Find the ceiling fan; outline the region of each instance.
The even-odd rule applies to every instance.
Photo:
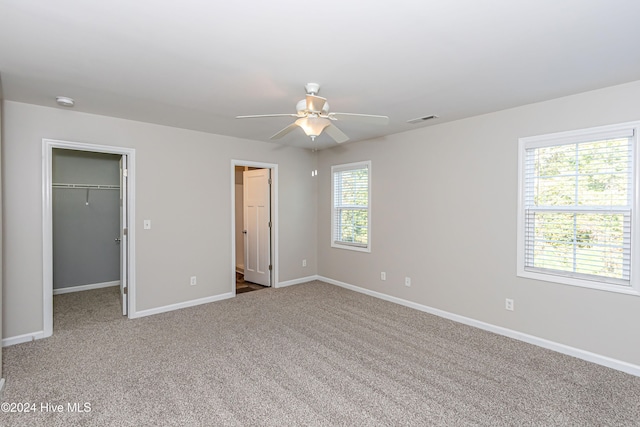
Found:
[[[390,119],[386,116],[348,113],[329,112],[329,107],[326,98],[317,96],[321,85],[314,83],[309,83],[305,85],[306,94],[306,98],[298,102],[296,106],[297,114],[275,114],[253,115],[237,116],[236,119],[275,117],[281,117],[285,116],[298,118],[291,124],[270,137],[270,139],[279,139],[299,127],[310,137],[312,141],[324,131],[338,143],[343,143],[350,138],[331,122],[336,120],[345,121],[358,121],[363,123],[387,125]]]

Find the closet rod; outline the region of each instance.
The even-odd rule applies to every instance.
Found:
[[[86,189],[107,190],[119,190],[121,186],[117,185],[91,184],[77,184],[57,183],[53,183],[52,186],[54,188],[58,188],[81,189]]]

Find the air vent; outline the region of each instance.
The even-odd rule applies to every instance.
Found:
[[[427,116],[416,118],[409,120],[407,120],[407,123],[414,124],[429,120],[438,118],[440,116],[434,115],[430,115],[428,116]]]

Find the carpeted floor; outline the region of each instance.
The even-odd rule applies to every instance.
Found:
[[[1,426],[299,426],[443,425],[636,426],[640,423],[640,378],[320,282],[242,294],[232,299],[129,321],[119,315],[116,288],[55,296],[55,336],[3,349],[6,386],[2,402],[35,402],[36,413],[0,413]],[[63,412],[48,412],[44,409],[63,404]],[[83,413],[68,411],[68,403],[84,409]]]

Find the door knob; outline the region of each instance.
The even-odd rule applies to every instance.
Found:
[[[115,238],[115,240],[116,244],[120,244],[121,240],[119,237],[117,238]]]
[[[246,235],[247,234],[247,230],[243,230],[242,233]]]

